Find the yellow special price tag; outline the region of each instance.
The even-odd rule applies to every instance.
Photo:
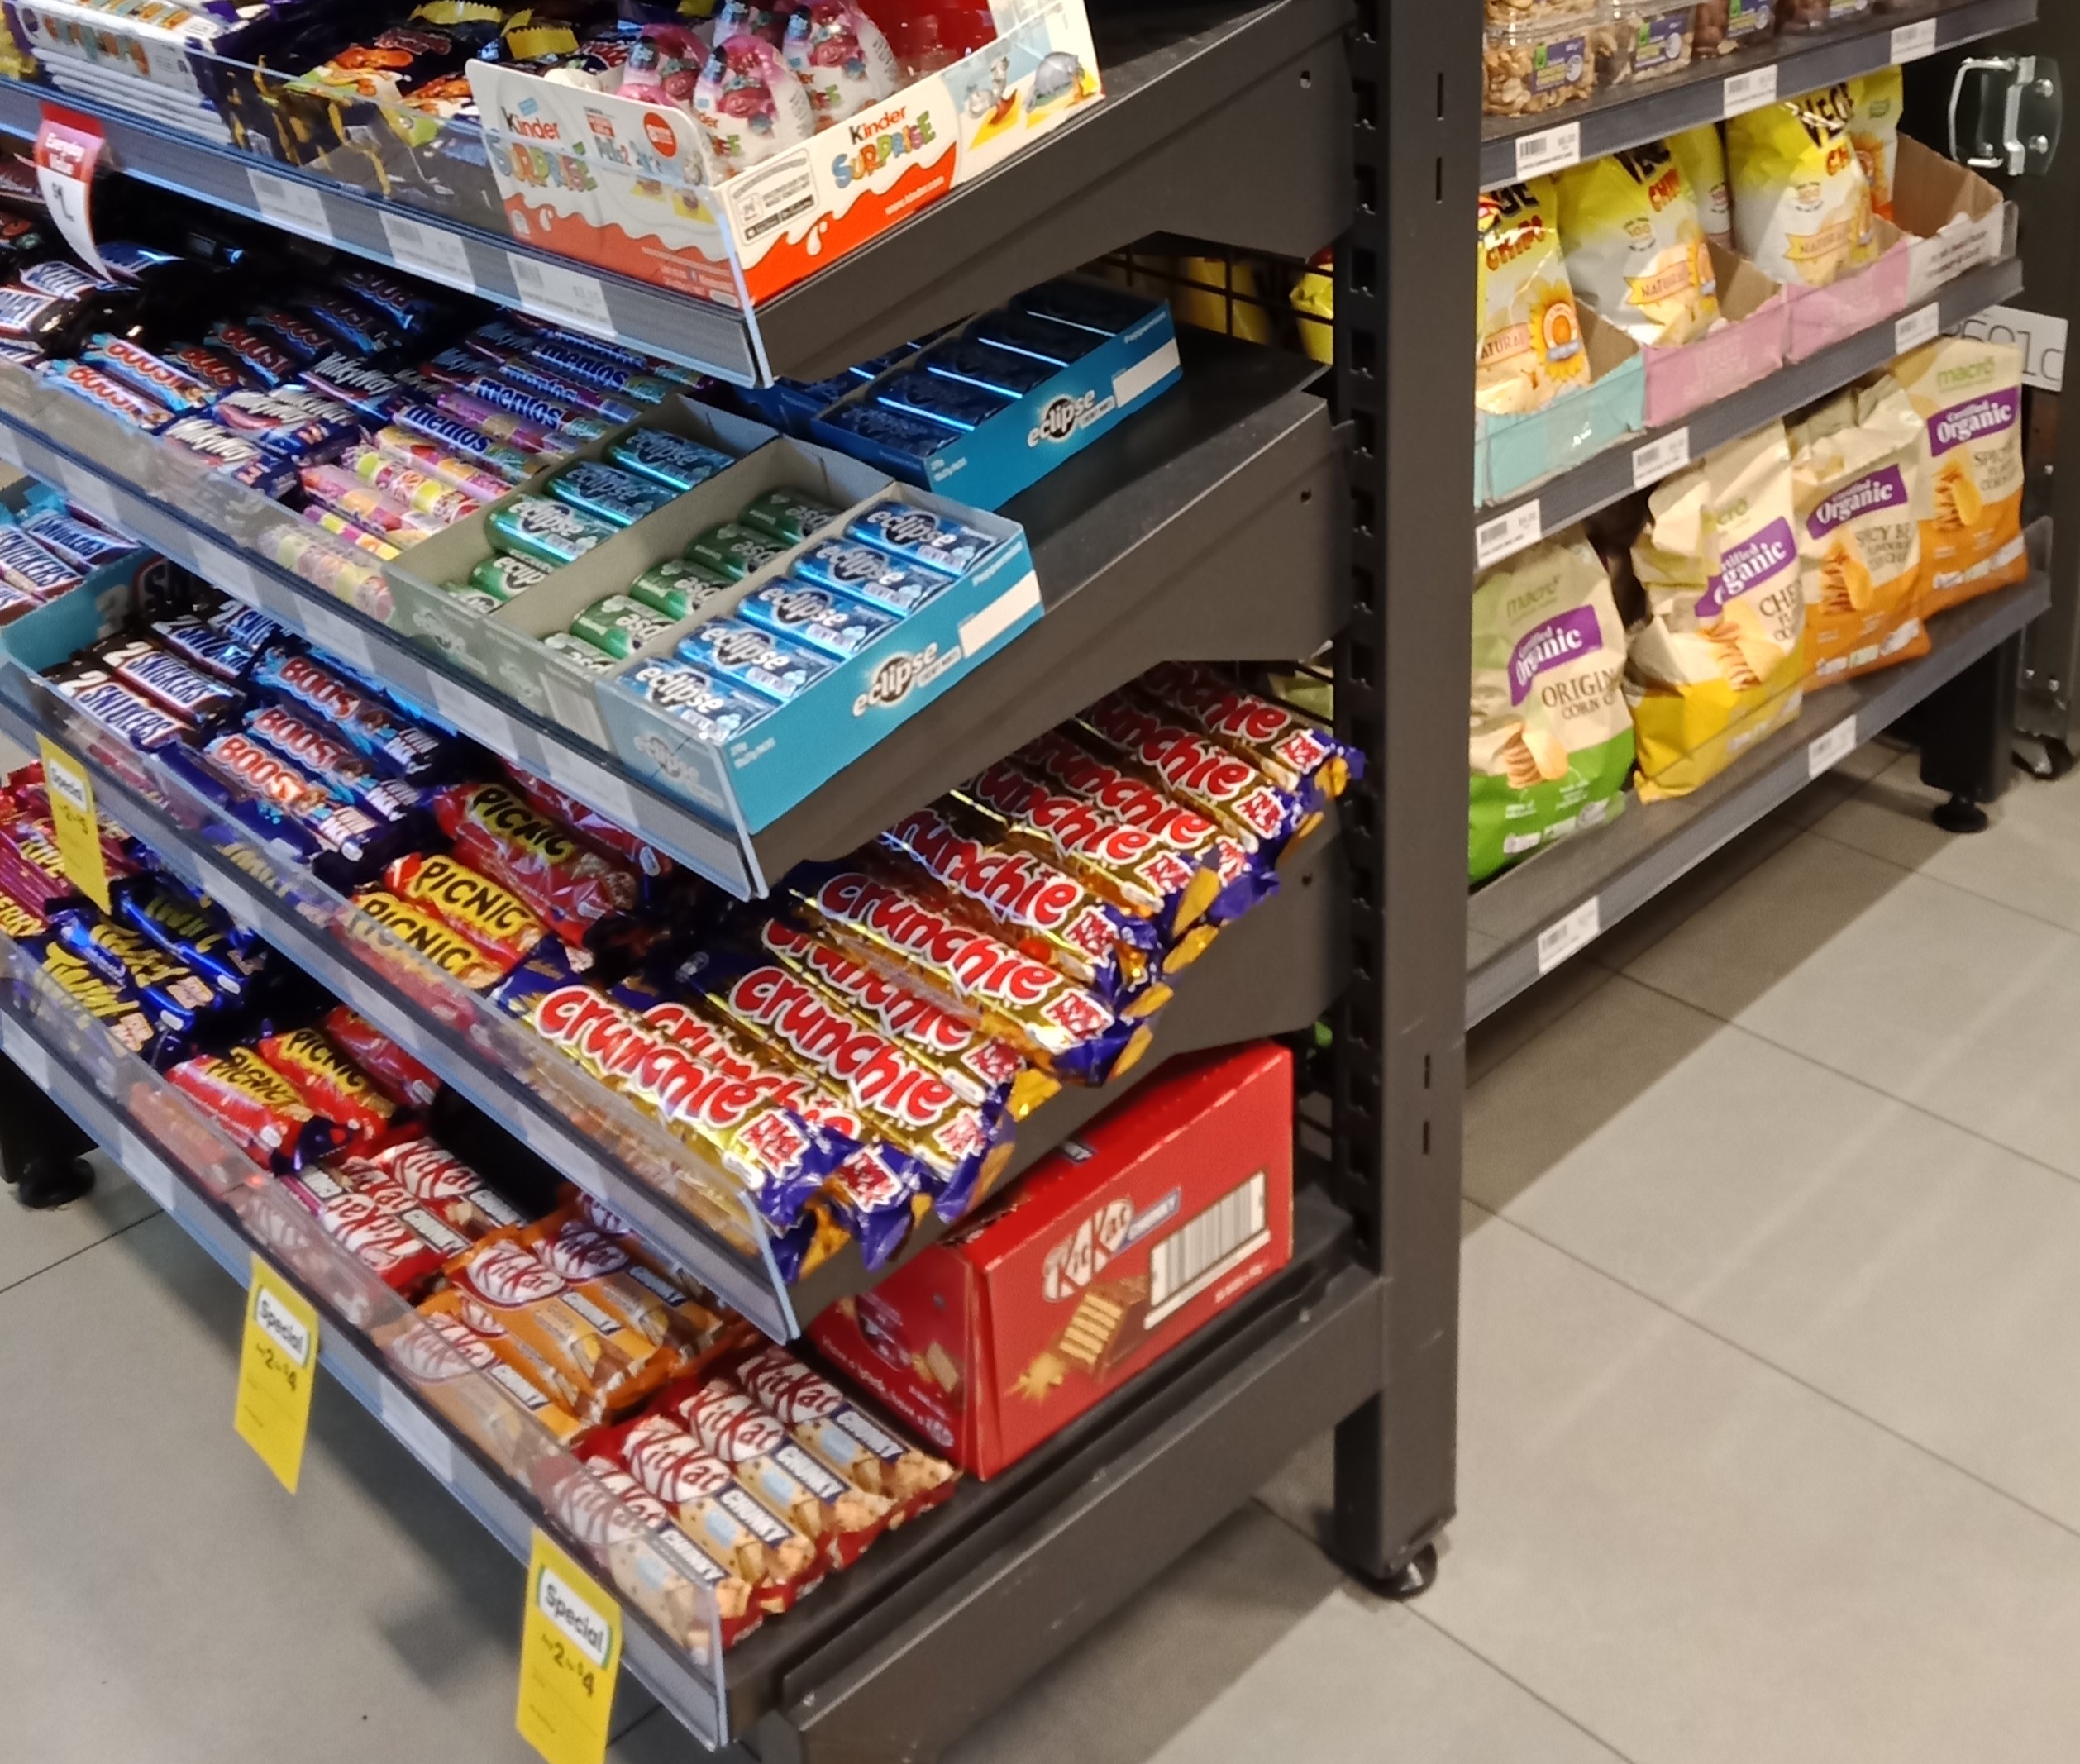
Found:
[[[297,1490],[317,1364],[318,1319],[313,1307],[255,1256],[246,1313],[235,1421],[236,1431],[255,1451],[291,1494]]]
[[[622,1644],[622,1617],[617,1603],[569,1556],[537,1530],[533,1534],[520,1665],[517,1728],[549,1764],[603,1764],[608,1740],[612,1705]]]
[[[45,737],[40,737],[41,760],[56,846],[68,878],[106,913],[111,909],[105,859],[100,842],[92,782],[83,766]]]

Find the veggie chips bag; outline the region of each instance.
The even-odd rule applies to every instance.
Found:
[[[2025,474],[2021,422],[2023,356],[2012,346],[1948,336],[1896,360],[1892,369],[1925,427],[1931,469],[1932,518],[1922,534],[1930,571],[1923,608],[1927,614],[2025,579],[2030,569],[2021,527]]]
[[[1475,589],[1470,725],[1469,875],[1477,882],[1540,846],[1618,813],[1634,758],[1632,728],[1620,690],[1624,660],[1624,634],[1601,562],[1580,532],[1535,546],[1486,573]]]
[[[1728,250],[1734,249],[1733,203],[1724,144],[1718,123],[1707,123],[1672,137],[1666,145],[1682,169],[1698,206],[1701,223],[1708,242]]]
[[[1741,251],[1767,274],[1787,286],[1822,287],[1869,263],[1877,253],[1871,189],[1849,132],[1854,102],[1844,83],[1745,113],[1726,123],[1737,242]]]
[[[1838,682],[1927,653],[1930,644],[1920,611],[1924,563],[1921,529],[1932,513],[1924,427],[1900,384],[1888,374],[1829,402],[1790,430],[1801,572],[1809,643],[1808,684],[1817,686]]]
[[[1591,370],[1580,319],[1562,250],[1557,191],[1550,178],[1482,193],[1478,207],[1478,327],[1476,400],[1478,409],[1498,416],[1519,415],[1542,408],[1561,391],[1588,383]]]
[[[1722,447],[1658,488],[1650,500],[1651,522],[1633,550],[1634,568],[1648,600],[1648,617],[1631,632],[1625,689],[1633,718],[1643,802],[1687,794],[1716,775],[1750,745],[1796,717],[1806,668],[1805,604],[1800,576],[1789,444],[1781,423]]]
[[[1562,174],[1559,183],[1561,226],[1569,281],[1579,298],[1643,346],[1677,346],[1706,333],[1720,318],[1716,282],[1696,198],[1682,167],[1665,145],[1656,142],[1595,159]]]

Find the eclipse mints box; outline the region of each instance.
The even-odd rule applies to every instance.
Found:
[[[1024,1178],[1003,1206],[911,1260],[871,1291],[828,1309],[810,1327],[818,1349],[966,1469],[984,1478],[1004,1470],[1183,1341],[1291,1258],[1293,1078],[1290,1054],[1276,1044],[1263,1043],[1177,1064],[1104,1115]]]

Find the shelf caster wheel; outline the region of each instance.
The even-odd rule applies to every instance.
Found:
[[[13,1186],[17,1202],[32,1211],[53,1209],[81,1199],[92,1191],[95,1180],[92,1166],[84,1157],[59,1153],[38,1153],[19,1166],[9,1166],[5,1171],[6,1180]]]
[[[1435,1543],[1426,1545],[1400,1568],[1384,1576],[1357,1576],[1376,1596],[1396,1602],[1406,1602],[1419,1597],[1434,1584],[1438,1572],[1438,1556]]]
[[[1984,808],[1967,796],[1954,794],[1949,801],[1931,810],[1931,818],[1940,829],[1954,834],[1975,834],[1987,831],[1991,822]]]

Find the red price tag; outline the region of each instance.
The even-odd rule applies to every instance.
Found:
[[[93,182],[97,167],[107,146],[98,126],[88,117],[45,103],[33,150],[40,188],[55,223],[75,253],[105,276],[110,273],[98,253],[91,217]]]

